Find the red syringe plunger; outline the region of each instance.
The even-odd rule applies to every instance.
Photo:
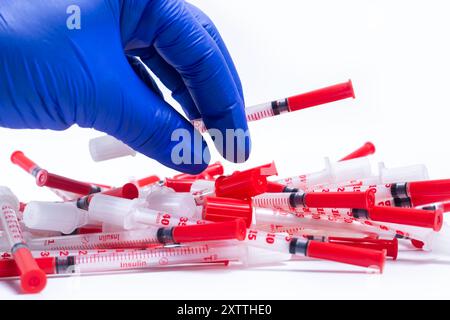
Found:
[[[304,194],[303,203],[305,207],[318,208],[346,208],[365,209],[373,207],[375,203],[375,197],[374,190],[370,189],[364,192],[311,192]]]
[[[450,179],[444,179],[440,180],[436,180],[420,181],[409,182],[407,183],[408,193],[410,197],[411,197],[413,201],[415,197],[420,196],[450,196]]]
[[[288,104],[290,111],[294,111],[328,103],[348,98],[355,98],[353,87],[351,80],[349,81],[306,93],[287,98]]]
[[[437,232],[442,228],[443,222],[443,214],[442,210],[425,210],[408,208],[404,208],[381,206],[375,206],[366,210],[353,210],[353,214],[355,218],[364,218],[377,221],[400,224],[420,227],[425,228],[430,228]]]

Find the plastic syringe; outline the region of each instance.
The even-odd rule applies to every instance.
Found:
[[[152,227],[129,231],[124,231],[109,233],[101,233],[33,239],[28,242],[29,247],[34,250],[85,250],[100,249],[123,248],[145,248],[150,246],[167,244],[197,242],[204,242],[235,239],[236,240],[243,240],[245,236],[246,226],[242,219],[217,223],[211,223],[199,225],[195,225],[171,227]]]
[[[386,168],[384,163],[380,162],[378,165],[379,170],[378,174],[368,177],[361,179],[354,179],[350,181],[334,184],[327,184],[315,186],[314,189],[318,190],[323,189],[335,189],[340,187],[363,186],[368,186],[388,184],[396,183],[404,181],[421,181],[428,180],[429,178],[427,169],[425,165],[421,164],[400,167],[390,168]]]
[[[319,185],[336,184],[356,179],[364,179],[372,176],[371,164],[367,157],[357,158],[345,161],[331,163],[328,158],[325,158],[325,169],[321,171],[301,175],[278,180],[276,182],[282,185],[304,191],[310,191]]]
[[[251,200],[254,206],[265,208],[273,208],[287,210],[292,210],[296,208],[351,208],[366,209],[374,206],[375,202],[374,192],[371,188],[363,192],[348,191],[342,192],[305,192],[301,191],[292,193],[265,193],[255,197]]]
[[[398,208],[382,206],[374,206],[375,200],[373,189],[368,189],[363,192],[340,192],[286,193],[267,193],[253,199],[253,205],[260,207],[271,208],[298,212],[301,208],[300,212],[305,215],[308,214],[315,216],[320,215],[325,215],[337,220],[352,217],[359,219],[401,224],[422,227],[437,230],[441,229],[443,218],[443,214],[442,210],[422,210],[406,208]],[[307,198],[314,194],[321,194],[325,200],[317,198],[312,201]],[[345,216],[338,208],[351,208],[351,212],[345,211]],[[340,199],[339,194],[346,195]],[[360,197],[352,196],[352,194],[358,195],[359,193]],[[334,205],[336,208],[329,208]]]
[[[108,224],[113,225],[123,230],[127,230],[140,228],[144,228],[149,225],[158,226],[173,226],[205,223],[189,217],[178,217],[163,211],[148,209],[142,199],[125,199],[99,193],[88,197],[80,198],[77,202],[66,202],[62,203],[54,202],[30,202],[25,208],[23,216],[25,225],[31,229],[53,231],[58,231],[68,235],[79,228],[90,224],[91,220],[95,225]]]
[[[162,248],[157,248],[149,250],[142,250],[122,253],[98,254],[83,256],[55,257],[35,259],[39,265],[48,275],[62,275],[85,274],[126,271],[157,268],[178,265],[203,263],[206,267],[210,263],[222,261],[239,261],[247,259],[247,252],[246,247],[241,245],[219,244],[203,244],[184,247]],[[10,261],[0,261],[0,276],[7,277],[17,276],[17,271],[15,265]]]
[[[246,241],[248,245],[255,246],[269,250],[289,253],[295,255],[300,255],[318,259],[327,260],[348,264],[370,268],[382,273],[386,255],[386,250],[376,250],[327,242],[307,240],[288,236],[290,235],[269,233],[251,228],[247,233]]]
[[[299,227],[305,229],[318,230],[330,232],[333,234],[359,234],[373,237],[378,236],[385,238],[417,239],[401,229],[406,226],[400,226],[396,228],[390,227],[391,223],[385,223],[381,224],[374,221],[353,218],[352,209],[320,209],[317,214],[312,214],[309,208],[303,208],[308,212],[290,212],[267,208],[260,208],[252,207],[250,202],[241,201],[236,199],[229,199],[208,197],[205,202],[203,216],[207,221],[225,221],[238,218],[246,221],[248,228],[255,224],[259,228],[269,226],[271,231],[282,231],[294,227]],[[425,212],[425,219],[428,219]],[[328,211],[328,215],[323,213]],[[423,238],[416,238],[420,240]]]
[[[349,81],[310,92],[282,99],[244,108],[245,109],[247,121],[257,121],[262,119],[279,115],[285,113],[292,112],[332,102],[349,98],[355,98],[355,96],[351,80]],[[207,130],[204,123],[200,118],[192,121],[195,128],[201,132],[206,132]]]
[[[150,247],[143,249],[124,248],[116,249],[103,249],[81,250],[31,250],[31,253],[34,258],[52,258],[59,257],[80,256],[84,256],[98,254],[124,253],[132,252],[142,250],[150,250],[154,247]],[[5,251],[0,253],[0,261],[7,260],[13,260],[12,256],[9,252]],[[159,244],[158,247],[162,247]]]
[[[110,189],[110,187],[87,183],[61,176],[51,173],[37,165],[36,163],[29,158],[21,151],[15,151],[11,156],[11,161],[33,176],[35,177],[37,185],[43,187],[43,186],[47,187],[64,200],[69,200],[78,198],[81,196]]]
[[[427,198],[437,200],[439,199],[444,200],[450,197],[450,179],[443,179],[441,180],[433,180],[419,181],[395,183],[382,185],[354,186],[318,189],[314,190],[314,192],[340,192],[363,191],[370,189],[374,190],[375,194],[375,201],[377,205],[385,205],[402,206],[401,203],[409,200],[416,206],[420,205],[418,200]],[[399,201],[399,205],[396,205],[395,201]],[[390,200],[392,199],[396,200],[393,202]],[[388,203],[385,201],[391,201]]]
[[[247,121],[256,121],[264,118],[271,117],[284,113],[291,112],[340,100],[350,98],[355,98],[352,82],[350,81],[324,88],[314,91],[283,99],[245,108]],[[91,156],[94,161],[103,161],[128,156],[135,156],[137,152],[121,141],[111,136],[102,136],[90,140],[89,144],[89,148]],[[206,127],[201,119],[197,119],[192,121],[195,128],[201,132],[206,132]]]
[[[21,282],[21,288],[26,293],[37,293],[43,290],[46,285],[46,274],[40,269],[32,255],[23,237],[21,228],[20,228],[16,213],[19,208],[19,202],[15,195],[7,187],[0,187],[0,207],[1,205],[0,220],[1,224],[6,234],[11,253],[13,256],[19,270],[20,270]]]

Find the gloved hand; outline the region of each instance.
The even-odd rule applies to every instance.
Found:
[[[189,173],[199,173],[208,165],[209,155],[205,141],[200,138],[201,143],[196,143],[194,138],[190,139],[183,155],[190,154],[190,162],[179,164],[172,160],[172,150],[181,143],[171,136],[175,129],[183,129],[193,137],[201,136],[186,119],[167,104],[137,56],[156,74],[181,105],[189,119],[202,118],[208,128],[215,128],[224,134],[226,129],[247,129],[241,84],[235,67],[220,35],[209,18],[198,9],[180,0],[83,0],[63,1],[1,0],[0,8],[0,126],[12,128],[29,128],[63,130],[74,124],[84,127],[91,127],[116,137],[140,152],[167,166]],[[226,150],[232,148],[248,157],[250,148],[249,136],[235,146],[225,145],[223,152],[229,160],[237,160],[236,155]]]

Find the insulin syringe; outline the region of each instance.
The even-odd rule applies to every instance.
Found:
[[[247,107],[245,109],[247,121],[257,121],[262,119],[279,115],[284,113],[296,111],[348,98],[355,98],[355,96],[351,80],[349,81],[309,92],[286,98],[264,103],[258,105]],[[200,118],[192,121],[195,128],[201,132],[206,132],[207,130],[204,123]]]
[[[285,113],[292,112],[324,104],[349,98],[355,98],[352,82],[349,81],[320,89],[306,93],[245,108],[247,122],[255,121],[270,117],[276,116]],[[121,141],[109,136],[102,136],[90,140],[89,147],[91,156],[94,161],[102,161],[127,156],[135,156],[137,152]],[[207,131],[202,119],[196,119],[191,121],[195,128],[201,132]]]
[[[201,242],[224,240],[243,240],[245,236],[246,226],[243,220],[235,220],[217,223],[213,223],[194,225],[171,227],[150,227],[143,229],[105,233],[98,233],[78,235],[31,239],[28,243],[29,247],[33,250],[88,250],[101,249],[124,248],[145,248],[158,245],[176,244],[180,243]]]
[[[276,234],[254,229],[247,230],[246,244],[269,250],[297,255],[349,264],[374,269],[377,271],[382,272],[385,260],[386,252],[382,250],[376,250],[327,242],[304,239],[292,237],[286,234]]]
[[[37,293],[44,289],[46,282],[46,274],[40,269],[32,255],[30,250],[25,241],[17,217],[17,212],[19,208],[19,202],[16,196],[6,187],[0,187],[0,224],[3,228],[5,232],[9,249],[19,270],[21,278],[21,288],[26,293]]]
[[[189,264],[205,264],[226,261],[241,261],[246,259],[246,246],[238,245],[221,244],[204,244],[185,247],[159,248],[148,250],[141,250],[122,252],[116,252],[104,254],[81,255],[62,257],[39,258],[35,260],[46,274],[53,275],[90,274],[96,273],[117,272],[131,270],[138,270]],[[17,276],[15,266],[10,259],[5,261],[0,261],[0,269],[4,274],[6,270],[9,277]]]

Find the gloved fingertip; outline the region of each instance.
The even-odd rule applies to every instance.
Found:
[[[207,117],[205,121],[209,133],[219,153],[227,160],[236,163],[242,163],[248,160],[251,152],[251,138],[244,112],[240,108],[236,108],[217,117]]]
[[[210,163],[211,157],[207,144],[200,133],[192,128],[191,130],[186,130],[186,128],[179,128],[181,129],[176,129],[172,135],[172,142],[170,149],[163,153],[159,153],[158,155],[153,155],[151,156],[164,165],[178,171],[190,174],[198,174],[204,171]]]

